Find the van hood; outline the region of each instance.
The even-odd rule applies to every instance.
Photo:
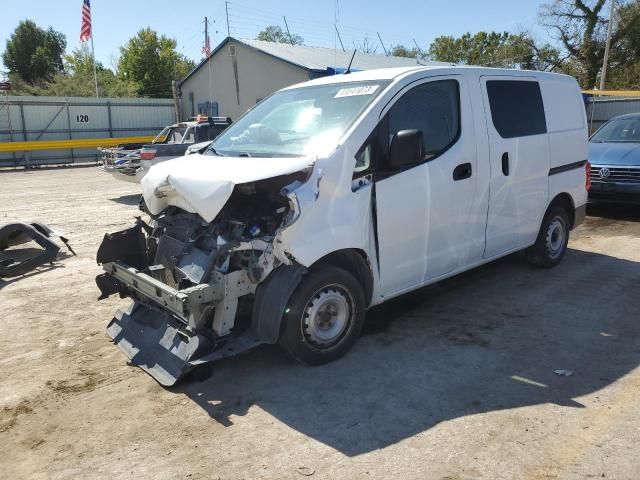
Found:
[[[589,142],[589,162],[594,165],[627,166],[640,166],[640,143],[631,143],[615,142],[607,143]]]
[[[151,214],[157,215],[169,206],[175,206],[192,213],[197,213],[207,222],[213,221],[228,200],[236,184],[247,183],[293,173],[308,168],[315,160],[307,157],[287,158],[242,157],[225,157],[196,154],[187,156],[170,160],[154,165],[143,178],[141,184],[144,198],[147,208]]]

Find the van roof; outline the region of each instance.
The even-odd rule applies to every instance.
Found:
[[[533,76],[537,78],[553,78],[557,80],[564,78],[574,80],[568,75],[553,73],[527,70],[523,70],[469,66],[446,66],[425,66],[405,67],[376,69],[354,72],[347,75],[341,74],[324,77],[312,80],[307,82],[296,84],[286,88],[287,89],[310,86],[340,83],[385,80],[394,80],[418,72],[430,72],[436,75],[465,73],[475,75],[498,75],[521,76]]]

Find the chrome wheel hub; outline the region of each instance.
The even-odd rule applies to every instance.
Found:
[[[546,239],[546,245],[549,256],[553,259],[557,258],[562,252],[564,247],[565,241],[566,229],[564,223],[559,216],[551,221],[547,230]]]
[[[352,313],[352,302],[349,294],[341,287],[337,285],[332,285],[323,288],[316,293],[308,303],[303,314],[303,329],[305,337],[312,343],[324,347],[329,346],[337,342],[342,336],[348,327]]]

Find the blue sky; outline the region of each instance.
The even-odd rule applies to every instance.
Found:
[[[378,52],[383,53],[375,32],[379,32],[387,48],[395,44],[411,45],[414,38],[424,49],[436,37],[442,35],[459,35],[468,31],[474,32],[482,30],[513,31],[524,29],[532,31],[538,39],[547,40],[545,31],[536,25],[539,0],[493,0],[486,2],[475,0],[406,0],[394,2],[387,0],[339,0],[338,24],[346,49],[366,36],[378,46]],[[121,0],[91,0],[96,58],[107,66],[113,66],[119,55],[118,47],[124,43],[142,27],[148,26],[178,41],[178,50],[196,61],[200,59],[203,35],[203,17],[207,15],[212,24],[210,33],[212,48],[227,35],[224,0],[153,1]],[[335,19],[335,0],[229,0],[230,33],[240,38],[254,38],[263,27],[272,24],[284,26],[283,16],[287,16],[287,21],[292,32],[301,35],[309,45],[333,47],[336,40],[333,26]],[[29,18],[42,27],[50,26],[66,34],[69,52],[79,44],[81,0],[28,0],[18,1],[2,0],[0,27],[0,51],[4,50],[7,39],[20,20]]]

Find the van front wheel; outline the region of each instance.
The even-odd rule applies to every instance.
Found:
[[[280,344],[291,356],[302,363],[310,365],[320,365],[338,359],[348,351],[361,333],[365,316],[365,300],[362,288],[355,278],[345,270],[333,266],[323,265],[313,269],[304,277],[289,301],[283,317],[283,324],[280,337]]]
[[[562,259],[566,251],[569,237],[569,220],[568,215],[565,209],[561,207],[554,207],[545,216],[535,244],[526,251],[527,257],[530,262],[537,266],[548,268],[556,266]]]

